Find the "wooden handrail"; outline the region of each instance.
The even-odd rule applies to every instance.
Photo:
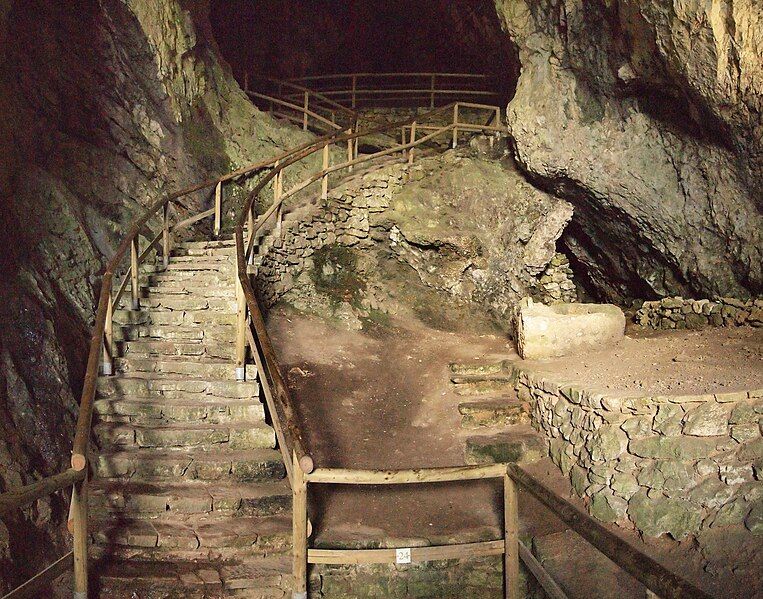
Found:
[[[72,567],[74,560],[74,555],[72,550],[37,574],[13,590],[2,596],[2,599],[36,599],[42,596],[39,592]]]
[[[84,479],[85,475],[84,471],[71,468],[58,474],[45,478],[23,487],[12,489],[0,494],[0,516],[11,510],[19,508],[35,501],[40,498],[51,494],[68,487]]]
[[[641,551],[609,530],[585,512],[568,502],[538,480],[517,464],[508,464],[507,472],[513,480],[547,507],[558,517],[606,556],[662,599],[712,599],[709,595],[669,570]]]

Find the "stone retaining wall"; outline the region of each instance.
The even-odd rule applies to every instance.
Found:
[[[541,375],[515,366],[516,386],[520,399],[531,402],[533,425],[546,435],[552,459],[570,479],[576,494],[587,499],[590,514],[603,521],[635,525],[644,535],[657,536],[666,533],[678,539],[710,527],[742,523],[755,533],[763,533],[763,388],[758,390],[693,396],[621,397],[586,390],[549,381]]]
[[[656,329],[699,329],[711,326],[718,327],[745,326],[763,327],[763,298],[746,301],[732,298],[720,298],[716,300],[702,299],[698,300],[686,299],[679,296],[644,302],[634,318],[641,327]]]

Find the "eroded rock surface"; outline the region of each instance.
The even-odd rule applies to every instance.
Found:
[[[611,300],[676,294],[699,297],[726,295],[744,297],[760,292],[763,282],[761,247],[761,185],[763,181],[763,67],[759,54],[763,39],[763,7],[757,2],[682,2],[618,0],[614,2],[570,0],[556,3],[497,0],[496,5],[506,30],[519,47],[522,73],[507,112],[518,161],[538,185],[551,189],[575,205],[575,216],[564,237],[578,270],[595,296]]]

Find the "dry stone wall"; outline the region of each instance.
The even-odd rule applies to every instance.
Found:
[[[763,326],[763,298],[744,300],[723,297],[716,300],[702,299],[698,300],[686,299],[679,296],[664,298],[660,300],[645,302],[636,314],[635,319],[640,326],[653,329],[701,329],[709,326],[718,327],[748,326],[759,327]]]
[[[742,523],[754,533],[763,535],[763,389],[693,396],[614,396],[550,381],[526,368],[515,368],[516,386],[520,399],[531,402],[533,425],[547,436],[551,458],[569,478],[576,493],[587,499],[590,513],[602,521],[633,525],[646,536],[658,536],[665,533],[679,539],[708,528]]]

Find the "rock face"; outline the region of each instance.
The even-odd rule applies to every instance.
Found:
[[[94,277],[140,209],[159,196],[272,154],[305,138],[283,129],[253,108],[219,60],[206,20],[205,2],[85,0],[74,11],[68,4],[44,0],[27,2],[5,1],[0,12],[0,195],[0,231],[4,247],[0,261],[0,466],[0,491],[61,470],[68,463],[98,278]],[[60,524],[66,519],[65,505],[58,495],[11,516],[0,527],[0,593],[36,572],[41,564],[31,556],[63,554],[64,537]],[[192,198],[191,209],[209,201],[207,197]]]
[[[495,0],[504,28],[519,48],[522,71],[508,114],[518,161],[536,183],[564,197],[575,206],[575,217],[563,237],[578,273],[596,297],[613,300],[679,294],[686,297],[745,296],[759,293],[763,285],[761,190],[763,183],[763,65],[759,57],[763,39],[763,6],[755,2],[687,2],[612,0],[548,2]]]

